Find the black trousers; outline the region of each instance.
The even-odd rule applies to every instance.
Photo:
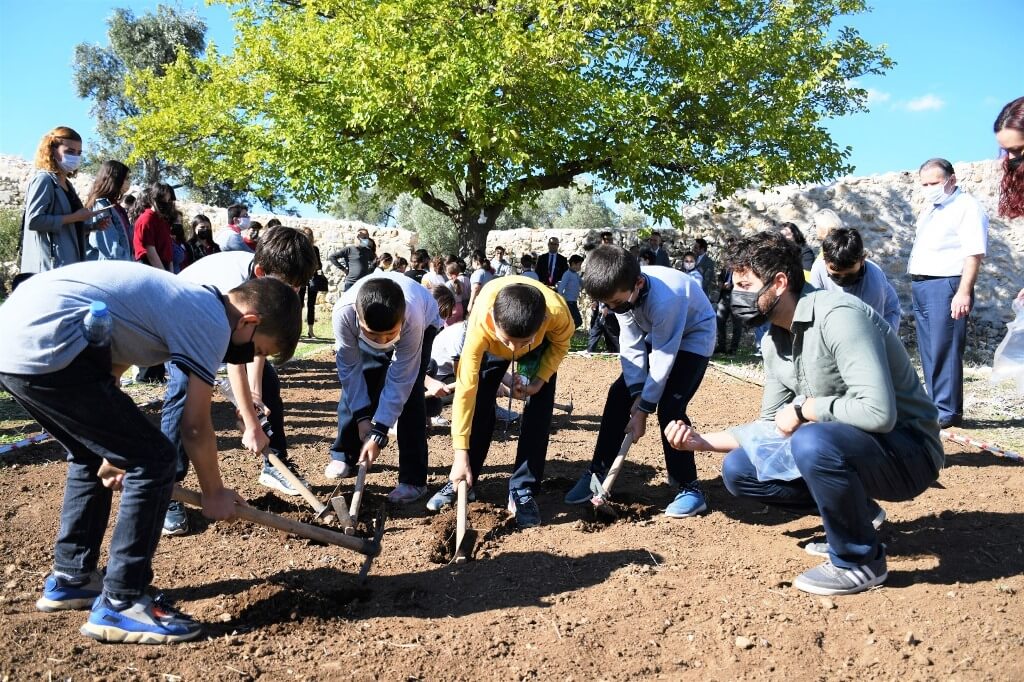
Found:
[[[510,490],[525,489],[534,490],[542,480],[547,455],[557,376],[556,372],[538,393],[531,397],[523,412],[515,462],[509,484]],[[479,477],[491,443],[496,420],[495,402],[501,381],[508,369],[510,361],[490,357],[482,364],[470,439],[470,463],[474,478]]]
[[[691,423],[686,413],[687,406],[697,391],[706,371],[709,358],[682,350],[677,355],[665,389],[657,408],[659,432],[657,436],[661,442],[669,475],[678,484],[687,484],[698,480],[693,451],[677,451],[668,442],[664,435],[665,427],[674,420],[683,420],[687,425]],[[621,374],[609,389],[591,467],[592,472],[604,475],[613,461],[621,445],[628,422],[633,399]]]
[[[617,319],[614,314],[610,313],[603,317],[598,310],[592,310],[587,350],[591,352],[598,352],[599,342],[604,339],[606,351],[612,353],[619,353],[619,348],[618,336],[620,331]]]
[[[304,286],[299,289],[298,296],[301,304],[305,300],[306,312],[306,321],[307,325],[312,326],[315,322],[315,308],[319,290],[312,287]]]
[[[433,327],[427,327],[423,335],[423,342],[419,369],[412,391],[398,419],[397,428],[399,482],[417,486],[426,486],[428,459],[426,432],[426,413],[423,380],[429,362],[433,340],[438,331]],[[331,448],[331,456],[335,459],[343,458],[351,465],[356,464],[363,444],[359,437],[358,423],[342,389],[338,407],[338,434]],[[392,360],[393,352],[380,352],[361,344],[361,356],[363,375],[371,402],[369,413],[375,413],[387,379],[387,372]]]

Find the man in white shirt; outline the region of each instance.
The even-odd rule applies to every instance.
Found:
[[[959,426],[963,415],[963,356],[966,338],[966,321],[974,302],[974,287],[981,264],[987,250],[988,218],[978,201],[960,189],[952,165],[946,159],[934,158],[925,162],[919,170],[921,192],[925,200],[925,206],[918,218],[914,244],[907,268],[912,280],[912,297],[918,344],[926,386],[938,409],[940,427]]]

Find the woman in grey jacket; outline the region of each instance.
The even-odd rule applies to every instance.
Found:
[[[26,192],[23,228],[23,243],[20,269],[22,273],[37,273],[84,260],[86,243],[84,222],[101,212],[84,208],[68,178],[74,176],[81,162],[82,144],[81,136],[71,128],[61,126],[52,130],[42,138],[35,156],[35,165],[38,170],[29,182]],[[97,228],[105,227],[106,223],[99,223]]]

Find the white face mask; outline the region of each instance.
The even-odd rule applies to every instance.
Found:
[[[921,188],[921,194],[927,204],[938,204],[945,200],[947,196],[945,189],[946,182],[935,185],[925,186]]]
[[[400,333],[388,343],[380,343],[372,340],[367,337],[364,332],[360,331],[359,338],[368,346],[373,349],[381,351],[391,351],[399,341],[401,337]]]
[[[683,266],[686,271],[692,271],[695,267],[695,263],[691,262],[684,262]]]
[[[82,158],[80,155],[75,155],[68,153],[64,153],[59,164],[62,169],[66,172],[74,172],[79,168]]]
[[[237,226],[241,229],[248,229],[250,225],[250,216],[241,216],[238,220]]]

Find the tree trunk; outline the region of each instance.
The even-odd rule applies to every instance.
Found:
[[[459,243],[465,247],[468,254],[477,249],[486,252],[486,244],[488,233],[495,228],[496,221],[504,210],[505,206],[489,206],[480,211],[462,211],[458,228]],[[485,222],[480,222],[481,211]]]

